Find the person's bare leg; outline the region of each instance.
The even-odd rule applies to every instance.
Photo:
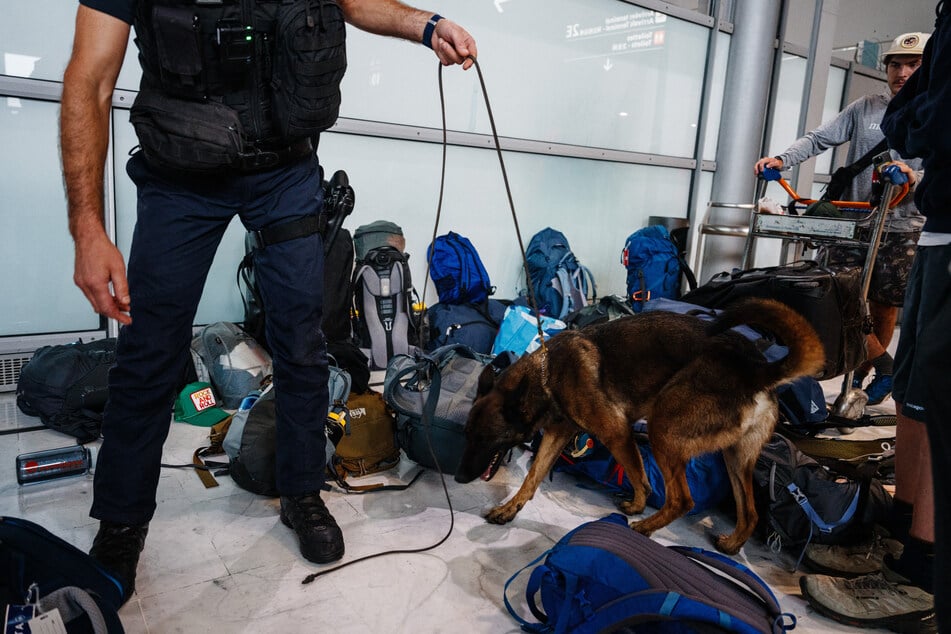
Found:
[[[878,303],[873,301],[869,301],[869,312],[873,322],[873,334],[881,350],[876,353],[869,349],[869,358],[872,359],[887,351],[895,332],[899,311],[898,307]]]
[[[896,429],[895,492],[895,499],[913,506],[911,529],[908,533],[914,538],[927,543],[934,543],[935,538],[933,485],[931,473],[931,455],[927,432],[924,424],[901,415],[901,406],[896,406],[898,417]]]

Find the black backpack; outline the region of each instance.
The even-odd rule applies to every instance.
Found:
[[[874,465],[866,472],[852,469],[850,474],[836,473],[800,451],[793,441],[780,434],[774,434],[764,447],[754,469],[754,497],[759,520],[759,531],[769,545],[779,547],[793,547],[800,559],[808,543],[827,544],[854,543],[870,537],[875,523],[884,523],[890,514],[892,501],[879,480],[873,477]]]
[[[354,263],[354,247],[351,233],[340,225],[352,211],[355,199],[354,193],[345,171],[337,171],[329,182],[324,180],[324,205],[322,214],[326,220],[326,228],[324,232],[324,295],[322,329],[328,342],[343,342],[351,339],[350,308],[351,299],[350,278]],[[266,340],[265,329],[266,320],[263,300],[254,275],[254,236],[250,231],[245,237],[245,255],[237,268],[237,283],[244,309],[243,330],[249,334],[270,354],[271,350]]]
[[[621,297],[614,295],[608,295],[600,298],[597,302],[583,307],[567,315],[564,320],[569,329],[580,329],[587,326],[607,322],[622,317],[636,314],[628,301]]]
[[[101,429],[102,415],[108,396],[108,373],[115,360],[116,338],[107,338],[85,343],[81,341],[71,344],[40,347],[27,364],[22,367],[18,381],[16,395],[18,408],[26,415],[39,417],[46,426],[77,438],[81,444],[98,439]]]

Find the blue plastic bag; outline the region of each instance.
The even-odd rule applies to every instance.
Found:
[[[500,328],[493,345],[492,354],[496,355],[507,350],[520,355],[531,352],[540,347],[537,318],[531,313],[530,309],[524,306],[512,305],[506,309]],[[566,329],[566,325],[563,321],[549,317],[542,316],[542,327],[546,340],[559,332]]]

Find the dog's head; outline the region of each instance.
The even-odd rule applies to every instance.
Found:
[[[465,429],[466,445],[454,479],[458,482],[467,483],[481,476],[483,480],[490,480],[498,470],[505,454],[515,446],[531,440],[535,426],[531,421],[536,417],[526,412],[526,403],[533,399],[524,398],[530,383],[526,373],[530,367],[527,362],[521,361],[503,372],[492,366],[488,366],[480,373],[477,396],[469,413]]]

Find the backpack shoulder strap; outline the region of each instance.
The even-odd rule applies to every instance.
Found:
[[[688,287],[691,291],[696,289],[698,285],[696,277],[683,255],[682,255],[678,249],[677,254],[677,258],[680,264],[681,270],[688,283]]]
[[[549,549],[514,573],[505,583],[503,589],[503,598],[505,606],[509,613],[521,626],[524,631],[537,633],[546,631],[547,627],[543,624],[531,623],[519,615],[509,600],[508,589],[512,582],[526,570],[537,564],[551,553],[551,549]],[[529,607],[535,617],[544,623],[547,619],[535,603],[534,598],[540,588],[541,578],[548,569],[544,564],[533,570],[526,591],[526,596],[530,597]]]

